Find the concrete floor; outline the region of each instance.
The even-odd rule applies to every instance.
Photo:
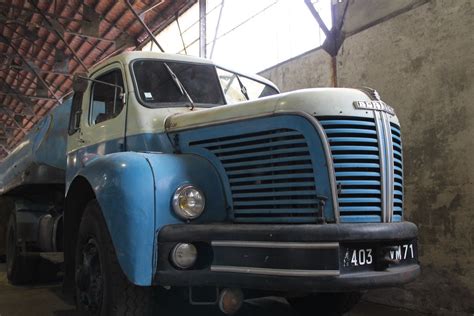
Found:
[[[15,287],[8,284],[6,277],[5,268],[5,264],[0,264],[0,316],[23,316],[44,315],[67,316],[78,315],[72,303],[65,300],[61,292],[61,285],[58,283],[46,284],[23,287]],[[263,299],[253,300],[246,301],[240,312],[235,316],[251,316],[255,315],[264,316],[296,316],[295,314],[284,300],[273,298],[267,298]],[[402,310],[363,301],[350,313],[350,316],[376,315],[393,316],[422,316],[411,311]],[[167,311],[161,314],[170,316],[177,315],[190,315],[191,308],[194,315],[217,316],[223,316],[213,308],[203,307],[180,306],[179,310]]]

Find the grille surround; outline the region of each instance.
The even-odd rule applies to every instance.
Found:
[[[300,115],[284,114],[275,116],[226,123],[182,131],[170,136],[177,138],[181,152],[196,154],[209,160],[217,170],[224,187],[228,209],[229,220],[238,223],[320,223],[318,208],[321,196],[327,198],[324,216],[328,222],[334,222],[339,214],[339,222],[366,222],[401,221],[403,212],[403,173],[400,129],[398,125],[387,120],[384,133],[375,118],[347,116],[320,116],[315,118],[319,123]],[[335,184],[342,184],[336,195],[335,188],[330,185],[333,175]],[[391,173],[394,179],[383,189]],[[327,137],[327,147],[321,137]],[[387,201],[393,201],[392,205],[387,205]],[[332,164],[335,169],[327,170]]]

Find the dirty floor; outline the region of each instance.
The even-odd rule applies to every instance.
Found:
[[[44,315],[67,316],[79,315],[75,311],[74,306],[68,303],[63,297],[61,291],[61,286],[59,283],[47,284],[23,287],[16,287],[9,285],[6,279],[5,268],[5,264],[0,264],[0,316],[29,316]],[[235,316],[297,316],[284,300],[276,298],[264,298],[266,299],[250,300],[246,301],[240,312]],[[422,316],[413,312],[371,303],[363,301],[348,315],[353,316],[374,315],[395,316]],[[214,309],[207,307],[200,307],[180,306],[179,310],[167,311],[162,314],[169,316],[191,315],[190,310],[197,316],[201,315],[206,316],[223,316]]]

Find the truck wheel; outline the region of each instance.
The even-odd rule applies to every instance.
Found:
[[[363,294],[359,292],[351,292],[347,293],[323,293],[311,295],[303,297],[288,298],[287,300],[297,313],[299,316],[312,316],[318,314],[331,316],[342,315],[350,311],[360,300]]]
[[[99,205],[95,199],[87,204],[81,221],[76,249],[75,269],[76,273],[76,301],[78,309],[91,315],[107,316],[112,315],[149,315],[153,312],[155,301],[152,296],[152,288],[137,286],[129,282],[127,278],[122,271],[116,256],[115,250]]]
[[[37,265],[37,260],[33,257],[22,256],[17,241],[17,231],[16,216],[13,211],[10,215],[7,228],[6,239],[6,257],[7,277],[9,282],[14,285],[23,285],[33,282]]]

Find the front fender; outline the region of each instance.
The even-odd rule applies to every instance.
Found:
[[[125,152],[94,157],[79,170],[78,176],[84,177],[90,183],[101,209],[116,251],[117,258],[124,273],[132,283],[139,285],[147,285],[151,284],[153,260],[155,221],[155,193],[153,172],[146,158],[141,154],[129,152]]]
[[[117,258],[124,273],[132,283],[144,286],[152,284],[152,279],[156,269],[157,247],[156,239],[161,228],[165,225],[183,223],[172,211],[171,202],[172,195],[179,186],[186,183],[191,183],[201,188],[206,197],[206,209],[203,215],[193,222],[223,222],[227,217],[227,207],[225,203],[224,192],[217,173],[208,161],[195,155],[176,155],[172,154],[123,152],[100,156],[96,156],[89,160],[79,171],[77,175],[85,178],[90,184],[99,203],[117,254]]]

